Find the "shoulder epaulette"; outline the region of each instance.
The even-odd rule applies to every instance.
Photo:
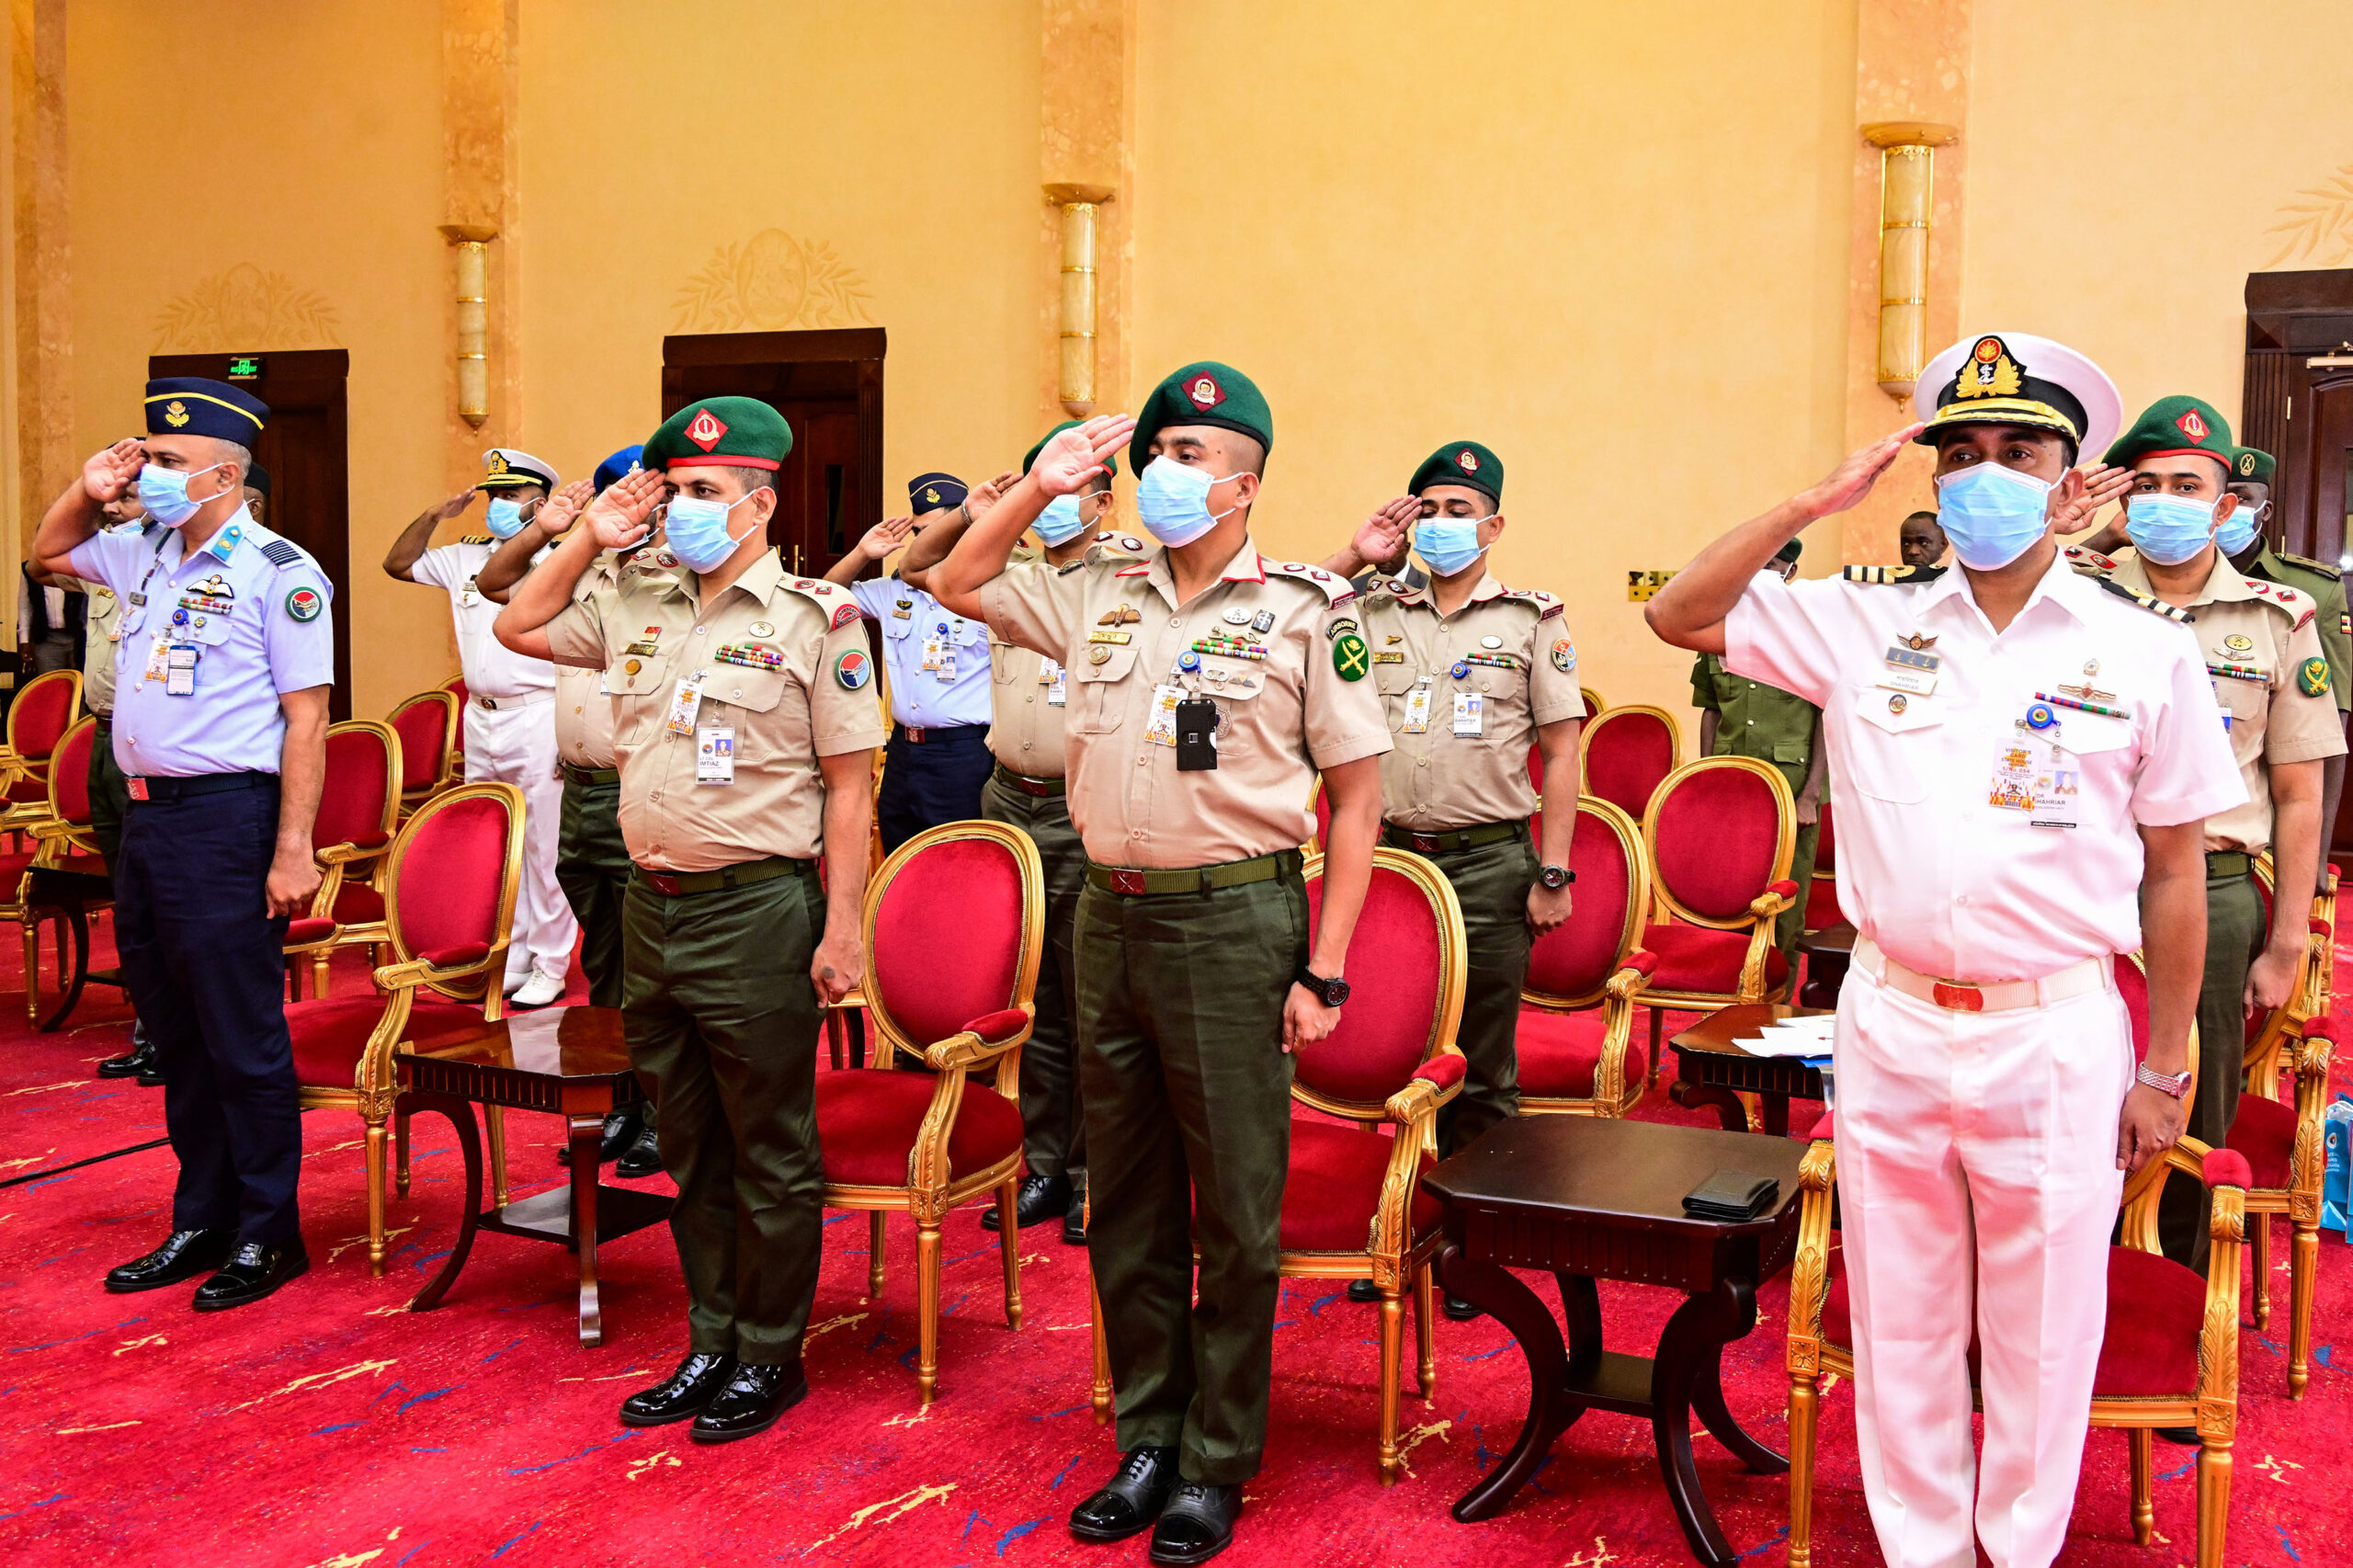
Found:
[[[2269,604],[2290,616],[2297,629],[2313,617],[2316,606],[2310,596],[2291,585],[2243,576],[2242,580],[2254,594],[2257,602]]]
[[[494,542],[492,535],[486,533],[462,535],[458,542],[467,544],[474,544],[486,545]]]
[[[1095,535],[1082,559],[1092,558],[1097,551],[1130,556],[1140,556],[1149,552],[1150,545],[1141,538],[1106,529]]]
[[[1842,578],[1847,582],[1883,585],[1896,584],[1916,585],[1931,583],[1943,574],[1947,568],[1902,565],[1849,565],[1843,568]]]
[[[301,549],[283,538],[267,540],[259,546],[260,552],[280,571],[290,570],[301,565],[313,564]]]
[[[1063,563],[1055,568],[1056,575],[1065,575],[1086,567],[1091,562],[1088,557],[1083,556]]]
[[[1402,579],[1375,577],[1369,581],[1365,592],[1369,595],[1383,595],[1400,602],[1410,601],[1422,591]]]
[[[1538,609],[1540,620],[1563,615],[1565,607],[1564,603],[1548,593],[1539,590],[1515,590],[1506,589],[1502,597],[1529,605]]]
[[[2117,564],[2113,559],[2104,554],[2078,546],[2067,546],[2063,553],[2071,568],[2080,574],[2087,575],[2103,575],[2115,570]]]
[[[1348,580],[1321,567],[1295,562],[1279,562],[1262,556],[1259,561],[1262,572],[1306,583],[1322,592],[1330,607],[1343,604],[1356,598],[1356,590]]]
[[[2342,577],[2341,570],[2309,558],[2279,552],[2275,552],[2280,562],[2313,573],[2332,581],[2339,581]]]
[[[2190,623],[2191,616],[2188,610],[2121,585],[2109,578],[2102,577],[2097,580],[2103,589],[2146,610],[2185,625]]]

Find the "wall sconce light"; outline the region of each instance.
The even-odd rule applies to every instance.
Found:
[[[1099,207],[1114,196],[1111,187],[1057,183],[1043,187],[1048,197],[1060,207],[1060,281],[1058,395],[1066,410],[1074,416],[1084,416],[1093,410],[1097,396],[1096,343],[1097,314],[1097,266]]]
[[[458,412],[470,426],[479,429],[487,418],[486,317],[487,290],[486,244],[497,236],[497,229],[483,225],[443,224],[438,229],[455,249],[457,317],[455,355],[458,384]]]
[[[1885,122],[1862,127],[1864,140],[1881,150],[1881,199],[1880,227],[1880,295],[1877,384],[1899,403],[1910,399],[1927,356],[1926,345],[1929,240],[1933,211],[1934,149],[1957,141],[1956,127],[1925,122]]]

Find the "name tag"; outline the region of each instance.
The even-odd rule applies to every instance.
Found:
[[[1176,744],[1176,708],[1184,694],[1181,687],[1172,684],[1162,684],[1154,687],[1153,707],[1145,733],[1147,743],[1173,747]]]
[[[1048,659],[1041,661],[1040,682],[1048,687],[1047,700],[1050,707],[1066,707],[1067,676],[1063,666],[1056,661]]]
[[[2051,742],[2036,739],[2005,742],[1996,751],[1988,802],[1997,808],[2026,812],[2031,826],[2069,830],[2080,825],[2078,804],[2081,778],[2079,760]]]
[[[734,733],[732,726],[704,726],[698,731],[697,779],[699,784],[732,785],[733,781],[733,755]]]
[[[1478,692],[1457,689],[1454,693],[1453,733],[1456,737],[1478,737],[1483,734],[1483,696]]]
[[[1933,694],[1941,662],[1939,655],[1897,645],[1888,648],[1884,657],[1885,668],[1880,684],[1881,687],[1918,696]]]
[[[149,654],[141,680],[160,680],[165,678],[167,667],[166,663],[170,643],[165,635],[158,633],[153,639]]]
[[[188,697],[194,694],[198,650],[190,645],[171,645],[167,651],[167,665],[165,676],[165,692],[168,697]]]
[[[665,722],[665,729],[672,733],[683,736],[693,734],[702,686],[709,672],[699,669],[691,675],[681,678],[676,683]]]
[[[1405,716],[1402,733],[1412,734],[1423,734],[1428,731],[1432,692],[1427,685],[1415,685],[1406,695]]]

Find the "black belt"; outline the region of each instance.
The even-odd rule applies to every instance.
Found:
[[[656,892],[668,897],[693,894],[752,885],[789,876],[815,877],[816,862],[780,857],[770,857],[713,870],[692,872],[653,871],[642,867],[633,868],[632,875]]]
[[[609,785],[618,783],[620,777],[618,767],[586,767],[565,764],[559,764],[561,775],[568,782],[582,785]]]
[[[1039,778],[1022,775],[1000,764],[995,765],[993,778],[1008,788],[1034,797],[1044,798],[1063,797],[1066,793],[1066,780],[1063,778]]]
[[[1301,850],[1288,849],[1253,858],[1200,868],[1178,869],[1117,869],[1088,862],[1086,874],[1089,884],[1101,891],[1126,896],[1152,896],[1199,892],[1275,880],[1299,873],[1304,861]]]
[[[278,788],[280,776],[269,772],[247,771],[186,777],[129,777],[126,781],[131,801],[164,802],[235,790]]]
[[[983,735],[987,726],[980,724],[959,724],[924,728],[893,723],[894,735],[915,744],[936,744],[958,733],[968,733]]]
[[[2240,851],[2211,851],[2206,853],[2206,868],[2209,880],[2222,880],[2246,876],[2252,869],[2254,859],[2249,854]]]
[[[92,713],[96,730],[99,732],[111,733],[111,713]]]
[[[1390,847],[1408,849],[1424,854],[1460,851],[1517,838],[1524,840],[1529,837],[1528,823],[1520,822],[1474,825],[1470,827],[1430,834],[1383,824],[1382,842]]]

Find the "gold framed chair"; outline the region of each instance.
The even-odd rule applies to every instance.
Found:
[[[1646,1062],[1631,1041],[1634,998],[1657,963],[1640,945],[1653,894],[1639,828],[1623,812],[1607,801],[1581,796],[1570,855],[1577,895],[1570,921],[1534,940],[1518,1021],[1518,1047],[1521,1113],[1621,1117],[1640,1100],[1646,1085]]]
[[[27,833],[34,824],[49,819],[48,781],[52,756],[72,726],[83,716],[81,702],[82,677],[79,670],[55,670],[35,676],[18,690],[6,713],[5,745],[0,745],[0,832]]]
[[[1592,687],[1581,686],[1580,690],[1585,711],[1585,718],[1589,721],[1597,717],[1610,707],[1606,699]]]
[[[23,935],[27,1017],[38,1032],[50,1033],[64,1024],[90,978],[89,915],[112,907],[112,881],[94,835],[87,781],[89,758],[97,735],[97,718],[85,714],[71,725],[51,751],[54,765],[46,769],[46,813],[22,829],[34,842],[32,852],[0,856],[0,876],[14,892],[14,902],[0,905],[0,917],[19,921]],[[59,1005],[46,1019],[40,1016],[40,933],[43,921],[52,924],[57,940]]]
[[[331,957],[338,949],[364,945],[380,950],[387,937],[385,899],[371,879],[391,846],[401,807],[399,738],[391,725],[377,721],[346,721],[329,726],[321,801],[313,831],[314,857],[323,877],[307,916],[290,923],[284,949],[290,965],[304,956],[311,961],[313,996],[329,994]]]
[[[405,817],[435,795],[462,781],[463,759],[460,741],[461,705],[455,694],[445,687],[415,694],[397,704],[385,720],[400,740],[401,814]]]
[[[1583,793],[1609,801],[1635,821],[1643,820],[1654,797],[1681,765],[1682,739],[1677,718],[1665,709],[1648,704],[1623,704],[1605,709],[1584,722],[1578,741]]]

